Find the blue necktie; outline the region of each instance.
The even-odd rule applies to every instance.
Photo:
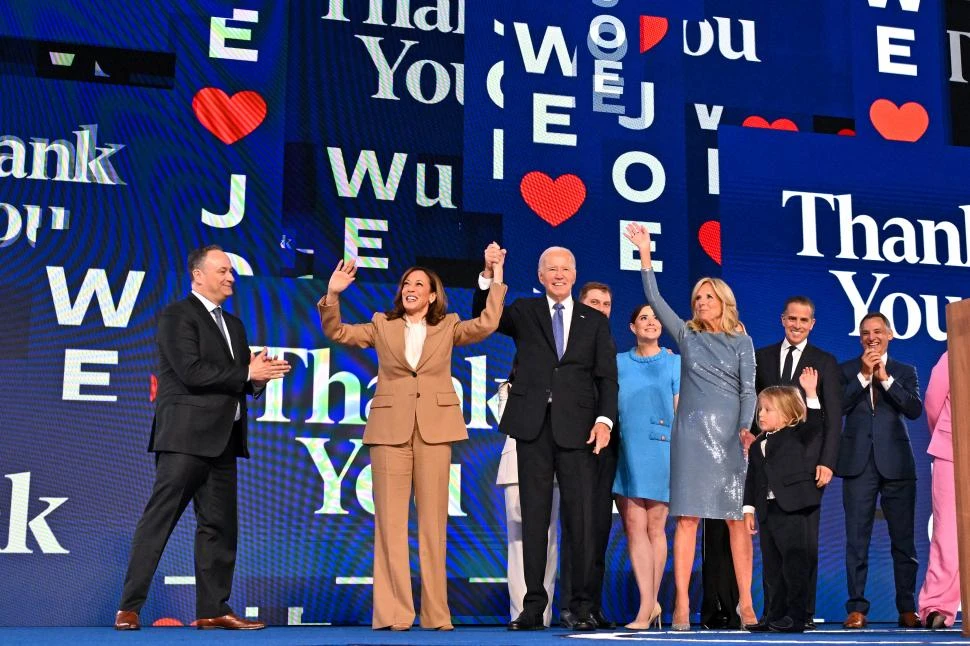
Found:
[[[553,331],[557,354],[558,358],[561,359],[564,352],[564,330],[563,311],[564,307],[560,302],[553,305],[554,312],[552,322]]]

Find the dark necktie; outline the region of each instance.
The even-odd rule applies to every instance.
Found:
[[[212,310],[212,313],[222,334],[226,340],[230,350],[230,354],[234,356],[232,351],[231,344],[223,319],[221,307],[217,307]]]
[[[783,383],[792,383],[793,356],[793,353],[797,346],[790,345],[788,348],[788,352],[783,365],[781,378]]]
[[[552,320],[553,331],[557,354],[558,358],[561,359],[564,352],[564,328],[563,311],[564,307],[560,302],[553,305],[554,312]]]

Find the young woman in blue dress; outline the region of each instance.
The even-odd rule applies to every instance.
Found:
[[[617,356],[619,387],[619,461],[613,489],[626,533],[631,562],[640,595],[640,605],[636,618],[625,627],[632,629],[648,629],[655,623],[661,626],[661,609],[657,597],[667,558],[667,540],[665,530],[670,489],[670,439],[680,386],[680,357],[658,344],[664,328],[650,305],[640,305],[630,316],[630,329],[636,339],[636,346]]]

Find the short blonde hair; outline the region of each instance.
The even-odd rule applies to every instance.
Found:
[[[722,314],[720,324],[720,331],[733,336],[739,332],[744,333],[744,329],[740,322],[735,295],[726,282],[719,278],[711,277],[702,277],[694,286],[691,293],[691,307],[693,311],[695,300],[699,291],[705,284],[709,284],[722,305]],[[686,323],[689,330],[696,331],[702,331],[706,329],[695,313],[693,318]]]
[[[804,401],[800,390],[791,386],[770,386],[761,391],[758,396],[758,408],[760,408],[762,400],[770,400],[778,410],[785,422],[781,428],[793,427],[807,419],[807,407]]]

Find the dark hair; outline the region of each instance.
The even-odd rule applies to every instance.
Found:
[[[414,272],[421,271],[427,275],[430,283],[431,292],[436,295],[435,301],[430,304],[425,318],[428,325],[435,325],[443,319],[447,312],[447,297],[441,279],[434,271],[421,266],[412,266],[405,271],[399,281],[392,308],[384,313],[388,320],[403,318],[405,314],[402,297],[403,285],[406,279]]]
[[[635,323],[639,315],[643,308],[648,307],[653,307],[648,303],[642,303],[635,308],[632,312],[630,317],[630,321],[629,321],[631,325]]]
[[[195,249],[189,252],[187,259],[187,268],[190,275],[195,269],[200,269],[207,255],[211,251],[222,251],[222,247],[215,244],[205,246]]]
[[[870,312],[863,316],[859,323],[859,329],[861,330],[862,326],[866,321],[871,319],[878,318],[882,320],[888,330],[892,331],[892,327],[890,322],[886,316],[880,312],[876,311],[877,312]]]
[[[581,289],[579,295],[579,300],[582,301],[590,290],[600,290],[606,292],[612,298],[613,294],[611,288],[606,284],[601,282],[591,281],[584,284]]]
[[[810,307],[812,319],[815,315],[815,306],[813,301],[809,297],[801,295],[797,295],[788,298],[784,304],[782,313],[784,314],[790,304],[798,304]]]

